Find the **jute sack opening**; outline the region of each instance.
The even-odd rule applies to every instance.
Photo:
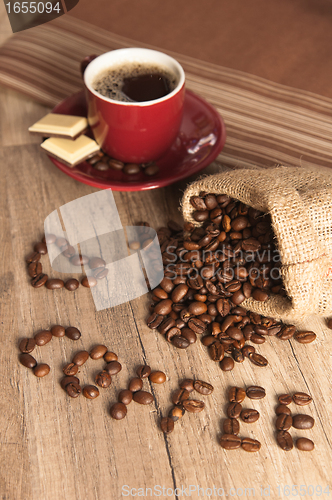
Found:
[[[254,312],[288,322],[301,320],[310,315],[332,316],[332,180],[329,174],[317,172],[307,168],[285,167],[278,167],[273,169],[261,170],[246,169],[227,172],[203,178],[188,186],[182,199],[182,210],[185,221],[189,221],[197,226],[202,225],[193,219],[192,214],[194,209],[189,201],[192,196],[198,196],[201,191],[218,194],[226,194],[256,209],[270,214],[277,247],[280,253],[281,263],[281,273],[288,298],[272,294],[266,302],[258,302],[251,298],[244,301],[241,305]]]

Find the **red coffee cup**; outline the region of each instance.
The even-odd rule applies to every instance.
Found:
[[[163,155],[175,140],[180,127],[183,111],[185,84],[185,75],[182,67],[175,59],[161,52],[148,49],[134,48],[128,48],[111,51],[95,58],[86,67],[84,74],[88,107],[88,121],[95,139],[103,151],[110,156],[125,162],[144,163],[157,159]],[[161,98],[140,102],[123,102],[105,97],[97,92],[93,86],[98,77],[103,75],[106,71],[133,63],[153,65],[166,69],[175,75],[177,84],[173,91]]]

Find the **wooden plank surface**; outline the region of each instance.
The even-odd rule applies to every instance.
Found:
[[[45,216],[71,200],[98,191],[64,176],[40,151],[36,139],[27,134],[27,127],[49,110],[10,91],[1,88],[0,99],[1,120],[0,135],[0,222],[1,236],[0,287],[2,411],[0,418],[0,491],[2,500],[52,499],[106,500],[123,498],[128,490],[121,487],[140,488],[152,488],[156,485],[167,488],[159,498],[175,498],[174,489],[193,486],[191,498],[202,498],[196,488],[224,488],[228,496],[247,497],[252,496],[261,497],[261,486],[269,498],[287,498],[278,492],[277,485],[321,485],[324,490],[331,481],[331,390],[330,377],[332,348],[331,335],[321,320],[315,318],[300,326],[314,330],[319,337],[315,343],[307,346],[270,339],[258,350],[269,359],[269,366],[263,370],[248,363],[236,366],[232,373],[224,373],[209,358],[205,349],[199,342],[183,352],[172,347],[159,334],[148,329],[145,324],[149,299],[145,296],[112,309],[96,312],[90,291],[81,287],[76,292],[36,290],[29,285],[24,258],[42,234]],[[60,389],[61,368],[77,350],[88,348],[102,342],[117,353],[124,368],[97,400],[71,399]],[[242,450],[224,451],[217,442],[225,412],[227,388],[232,385],[247,386],[253,384],[263,385],[268,394],[264,400],[255,402],[246,401],[244,406],[259,409],[261,420],[249,426],[242,425],[242,434],[259,439],[263,445],[260,453],[248,454]],[[276,395],[288,391],[302,391],[311,393],[315,402],[303,411],[314,416],[317,424],[311,431],[292,431],[293,436],[304,435],[314,440],[317,449],[312,453],[293,451],[285,453],[276,446],[273,426]],[[139,193],[114,193],[122,224],[131,225],[145,219],[155,228],[165,224],[169,217],[181,221],[178,205],[185,182],[165,189]],[[174,433],[166,437],[159,431],[158,422],[171,405],[170,394],[184,377],[197,377],[212,383],[215,388],[213,395],[205,398],[206,410],[198,415],[187,414],[176,426]],[[150,408],[131,403],[126,420],[116,422],[109,417],[109,407],[120,389],[125,388],[137,365],[143,362],[166,372],[169,380],[162,386],[144,384],[155,395],[155,402]],[[75,343],[67,339],[55,339],[47,346],[36,349],[36,358],[49,364],[52,372],[44,379],[39,379],[17,362],[19,340],[53,324],[74,325],[82,331],[82,338]],[[91,361],[79,370],[82,383],[93,383],[94,375],[103,364]],[[0,8],[0,29],[8,23]],[[314,494],[310,498],[328,498]]]

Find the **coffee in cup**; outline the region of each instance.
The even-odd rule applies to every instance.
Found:
[[[174,90],[178,82],[177,76],[165,67],[154,64],[130,63],[112,68],[97,76],[93,84],[93,88],[103,96],[112,99],[123,102],[143,102],[162,98]]]

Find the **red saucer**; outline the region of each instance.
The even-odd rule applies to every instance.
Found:
[[[94,187],[105,189],[110,188],[117,191],[136,191],[152,189],[166,186],[199,172],[213,161],[221,151],[226,141],[226,130],[223,120],[216,110],[202,98],[190,91],[186,90],[184,109],[184,114],[178,137],[165,155],[156,162],[160,169],[158,174],[150,177],[142,173],[130,176],[118,171],[111,169],[105,172],[96,171],[86,160],[73,168],[68,167],[56,159],[49,157],[52,162],[63,172],[76,180]],[[82,90],[64,100],[53,109],[54,113],[82,116],[86,116],[86,104],[84,91]]]

